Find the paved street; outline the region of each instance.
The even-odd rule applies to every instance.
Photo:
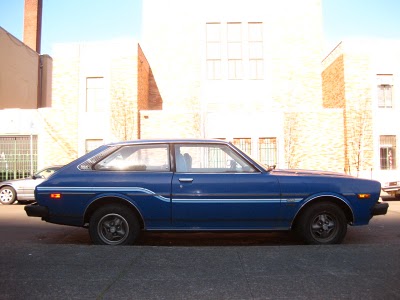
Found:
[[[197,234],[144,234],[136,246],[119,247],[97,246],[91,245],[87,231],[83,229],[45,223],[36,218],[27,218],[23,210],[23,205],[0,206],[0,241],[1,245],[0,262],[0,299],[290,299],[400,299],[400,286],[398,282],[400,275],[400,201],[389,201],[390,208],[388,215],[375,217],[369,226],[350,227],[343,245],[325,246],[304,246],[288,233],[218,234],[201,233]]]

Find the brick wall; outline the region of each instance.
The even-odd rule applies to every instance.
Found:
[[[345,93],[344,70],[344,59],[343,55],[339,55],[330,65],[326,67],[322,73],[323,103],[323,108],[345,108]]]
[[[42,13],[42,0],[24,0],[24,33],[23,37],[24,43],[36,52],[40,53],[41,43],[41,35]]]

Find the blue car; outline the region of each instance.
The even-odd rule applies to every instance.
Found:
[[[24,207],[28,216],[40,217],[47,222],[88,228],[92,242],[96,244],[117,245],[134,244],[141,231],[245,231],[294,230],[307,244],[339,244],[345,237],[348,225],[366,225],[374,215],[385,215],[389,204],[379,202],[381,186],[377,181],[362,179],[331,172],[296,170],[277,170],[258,163],[230,143],[218,140],[138,140],[104,145],[65,166],[46,181],[36,187],[35,192],[36,203]]]

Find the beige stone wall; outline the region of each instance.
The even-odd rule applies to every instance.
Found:
[[[284,167],[289,155],[283,151],[285,124],[282,117],[286,112],[306,112],[320,110],[322,106],[321,56],[322,52],[322,17],[320,0],[284,1],[261,0],[239,1],[217,0],[194,1],[174,0],[169,1],[149,0],[143,3],[143,29],[141,45],[151,67],[161,95],[165,112],[158,112],[145,121],[141,116],[141,136],[154,136],[148,132],[156,132],[158,137],[172,136],[207,137],[231,138],[240,137],[250,137],[255,140],[259,137],[277,137],[280,144],[280,167]],[[243,41],[242,47],[243,54],[244,76],[239,80],[227,80],[226,28],[228,22],[238,22],[242,23]],[[248,22],[263,22],[263,50],[264,76],[262,80],[250,80],[248,74],[247,26]],[[206,26],[207,22],[219,22],[221,26],[221,44],[222,78],[218,80],[208,80],[206,64]],[[308,131],[304,134],[327,145],[332,142],[314,126],[308,126],[308,118],[300,119],[306,123],[297,126],[304,126]],[[301,156],[312,148],[315,144],[300,143],[292,155]],[[182,129],[191,127],[200,129],[191,132],[191,136]],[[199,114],[199,118],[188,119],[181,116]],[[313,120],[317,123],[326,122],[324,114],[319,121]],[[344,169],[341,164],[334,169]],[[311,162],[310,167],[316,165]]]
[[[140,114],[141,134],[140,139],[164,138],[199,138],[201,130],[199,127],[201,115],[197,113],[167,111],[159,111],[154,110],[150,111],[141,111]],[[160,131],[160,124],[164,124],[163,128]],[[193,126],[193,124],[198,124],[198,126]]]
[[[327,170],[339,172],[344,172],[344,162],[345,160],[343,140],[344,141],[343,113],[341,109],[322,109],[303,113],[285,113],[285,140],[286,164],[289,168],[302,169],[306,169]]]
[[[373,167],[373,139],[372,98],[372,88],[370,79],[372,73],[371,68],[370,57],[368,54],[359,52],[357,53],[346,52],[345,61],[345,89],[346,105],[344,114],[345,130],[345,138],[346,168],[347,172],[356,175],[358,171],[368,170]]]

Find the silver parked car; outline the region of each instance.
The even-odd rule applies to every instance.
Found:
[[[386,192],[387,193],[391,196],[397,198],[395,199],[400,199],[400,181],[394,181],[390,182],[386,182],[383,186],[382,184],[382,191]]]
[[[47,179],[58,170],[63,166],[50,166],[38,172],[31,177],[20,179],[11,180],[0,182],[0,202],[4,205],[8,205],[12,204],[16,201],[21,203],[26,202],[30,202],[35,201],[34,192],[36,186],[41,183]]]

